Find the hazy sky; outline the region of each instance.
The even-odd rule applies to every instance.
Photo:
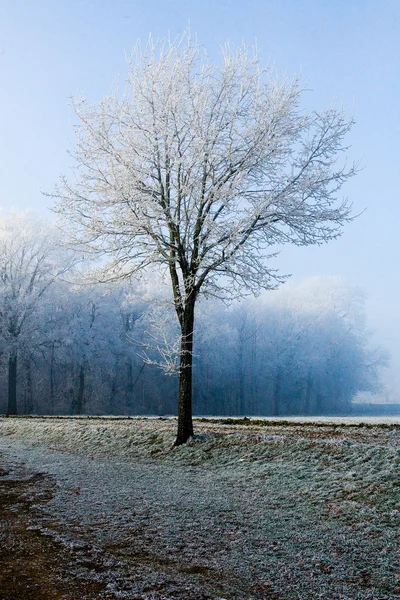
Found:
[[[304,100],[308,107],[326,108],[336,99],[357,122],[349,139],[351,158],[361,159],[364,169],[343,191],[354,203],[354,212],[366,211],[348,226],[339,240],[322,247],[285,248],[275,264],[284,272],[292,273],[295,281],[314,275],[340,275],[363,288],[368,296],[368,317],[377,339],[392,352],[392,377],[400,384],[400,321],[399,310],[400,236],[399,149],[400,127],[400,1],[394,0],[146,0],[0,0],[0,207],[31,207],[45,214],[50,202],[41,195],[41,190],[50,190],[61,172],[68,172],[69,159],[66,150],[74,144],[70,121],[72,116],[67,99],[68,95],[84,92],[90,100],[99,99],[109,91],[116,77],[126,75],[125,52],[129,53],[137,38],[146,39],[150,32],[156,37],[180,34],[189,24],[211,55],[217,59],[219,46],[229,39],[234,42],[257,40],[264,60],[274,62],[280,75],[301,72],[308,89]]]

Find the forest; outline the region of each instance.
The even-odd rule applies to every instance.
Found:
[[[139,280],[94,283],[96,270],[86,257],[66,249],[62,236],[55,226],[29,212],[0,215],[0,258],[1,364],[0,412],[12,414],[176,415],[180,343],[179,328],[168,286],[162,271],[145,273]],[[202,298],[196,314],[193,383],[193,410],[196,415],[251,415],[350,414],[352,401],[359,392],[376,392],[380,389],[382,372],[388,361],[386,350],[371,346],[364,311],[365,298],[361,291],[337,277],[314,277],[297,286],[287,282],[277,290],[271,290],[227,304],[215,298]]]

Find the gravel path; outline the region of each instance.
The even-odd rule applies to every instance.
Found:
[[[201,436],[184,448],[171,450],[174,423],[76,422],[69,424],[5,420],[0,425],[0,483],[41,475],[40,486],[35,478],[27,493],[31,501],[25,526],[30,533],[48,539],[63,552],[68,552],[68,559],[60,560],[59,581],[80,581],[80,595],[65,588],[63,598],[90,598],[171,599],[302,600],[318,598],[344,600],[388,600],[400,597],[400,499],[398,481],[400,458],[398,430],[327,428],[254,428],[224,427],[202,424]],[[37,600],[34,594],[23,600]]]

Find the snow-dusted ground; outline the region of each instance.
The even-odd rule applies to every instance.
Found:
[[[270,422],[279,422],[284,421],[290,423],[307,423],[342,424],[346,425],[369,424],[400,424],[400,415],[390,416],[383,415],[385,416],[285,416],[271,417],[273,416],[263,417],[257,416],[247,417],[251,420],[264,420]],[[211,420],[226,419],[227,417],[219,416],[221,417],[205,417]],[[243,417],[229,417],[233,419],[240,419]]]
[[[257,427],[204,422],[196,422],[198,437],[180,448],[172,448],[176,423],[174,419],[5,419],[0,422],[0,457],[5,464],[25,464],[28,470],[49,474],[58,484],[53,500],[42,506],[35,527],[77,551],[77,568],[71,576],[104,581],[104,591],[98,598],[198,599],[202,598],[300,600],[319,598],[341,600],[388,600],[400,597],[400,430],[394,427],[347,427],[338,425],[323,427],[298,425]],[[85,567],[85,555],[98,565],[95,569]]]
[[[400,415],[360,416],[263,416],[247,416],[245,418],[251,421],[262,421],[274,423],[284,422],[291,423],[324,424],[345,425],[372,424],[370,425],[400,424]],[[31,418],[44,420],[49,419],[64,419],[68,421],[75,420],[106,420],[141,420],[139,421],[150,420],[163,421],[168,420],[175,421],[177,417],[171,416],[150,416],[132,417],[109,415],[83,417],[59,415],[55,417],[42,417],[36,416]],[[194,419],[201,420],[205,419],[211,423],[218,421],[223,421],[228,419],[234,421],[244,419],[236,416],[229,417],[221,415],[222,416],[198,416]]]

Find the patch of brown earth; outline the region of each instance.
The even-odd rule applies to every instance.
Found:
[[[12,465],[9,470],[0,467],[0,600],[91,600],[120,597],[136,600],[148,599],[205,600],[215,599],[221,590],[222,574],[197,563],[194,556],[183,564],[178,560],[159,556],[149,547],[146,535],[139,531],[115,544],[104,544],[99,557],[89,542],[83,542],[59,523],[47,520],[39,506],[48,503],[55,495],[56,484],[48,475],[28,473],[21,465]],[[244,595],[243,594],[224,594],[224,598],[238,598]],[[277,598],[268,589],[263,598]],[[68,539],[74,540],[69,547]]]
[[[0,469],[0,521],[0,600],[70,600],[96,598],[104,588],[104,583],[78,580],[67,573],[76,567],[74,552],[44,536],[39,531],[28,529],[33,524],[35,512],[34,503],[39,501],[43,503],[51,499],[53,495],[54,484],[48,477],[38,474],[22,479],[20,474],[10,477],[5,469]]]

